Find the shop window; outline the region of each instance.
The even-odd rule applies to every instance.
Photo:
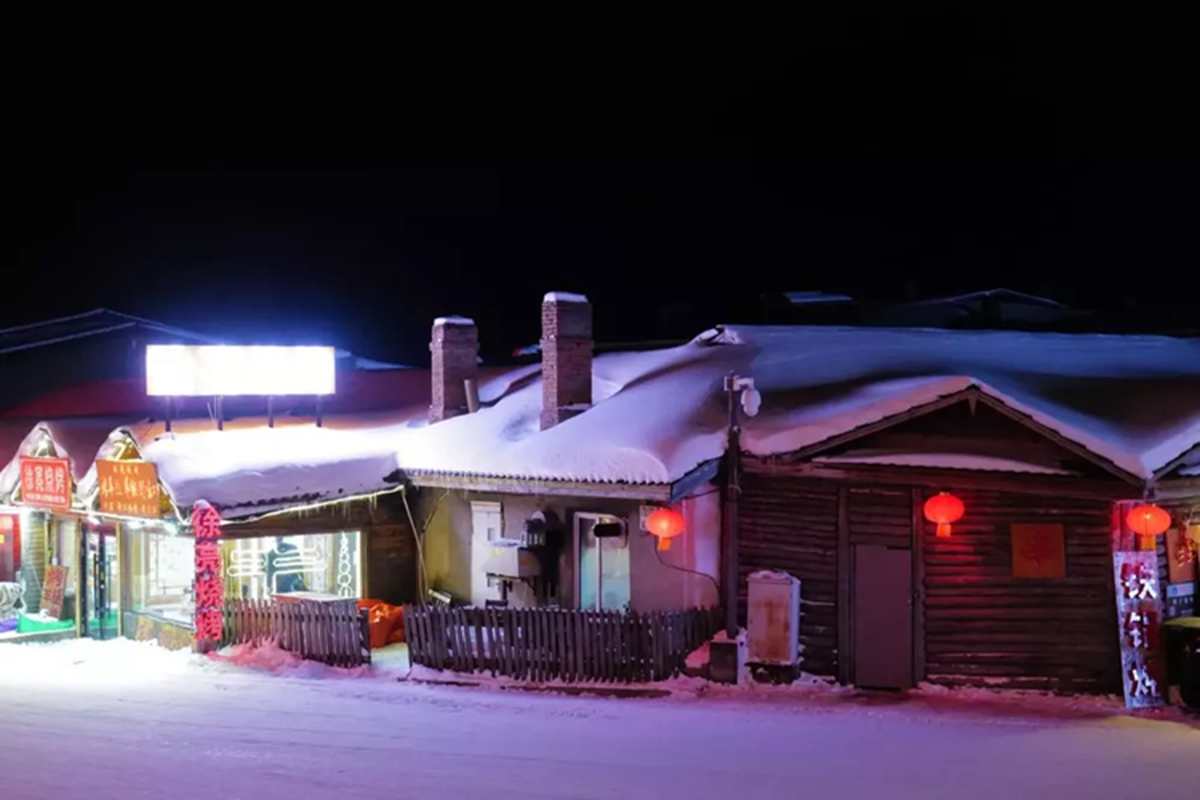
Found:
[[[345,532],[252,538],[228,541],[223,544],[226,597],[247,599],[268,599],[276,595],[303,593],[359,599],[362,592],[362,568],[361,537],[358,531]]]
[[[193,583],[195,571],[194,539],[150,528],[138,531],[130,537],[130,554],[128,571],[130,582],[130,595],[134,611],[151,614],[167,620],[191,624],[194,613]]]

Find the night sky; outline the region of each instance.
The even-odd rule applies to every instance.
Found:
[[[260,341],[331,342],[380,359],[421,360],[433,315],[457,313],[477,318],[486,352],[497,354],[537,339],[539,297],[546,290],[584,291],[593,297],[598,340],[652,338],[735,318],[763,291],[817,289],[876,299],[1007,286],[1090,306],[1196,302],[1200,294],[1196,104],[1200,91],[1194,28],[1186,18],[1131,7],[1121,16],[996,18],[840,11],[771,18],[727,5],[720,17],[693,11],[670,18],[485,17],[329,20],[211,20],[209,26],[159,19],[156,35],[106,19],[113,32],[85,30],[23,45],[39,54],[9,97],[9,223],[5,325],[102,306]]]

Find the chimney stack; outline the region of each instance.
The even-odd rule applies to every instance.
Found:
[[[430,346],[431,358],[432,399],[429,411],[429,422],[434,423],[469,412],[468,404],[467,381],[475,382],[478,369],[478,338],[476,325],[472,319],[461,317],[442,317],[434,321]]]
[[[586,410],[592,403],[592,361],[593,353],[592,326],[592,308],[587,298],[582,295],[559,292],[552,292],[544,296],[542,308],[542,357],[543,403],[540,421],[542,430],[548,429]]]

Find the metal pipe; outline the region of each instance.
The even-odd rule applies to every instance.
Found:
[[[472,414],[477,412],[480,408],[480,404],[477,380],[473,377],[464,379],[464,384],[468,413]]]

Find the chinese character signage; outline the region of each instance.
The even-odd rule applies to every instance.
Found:
[[[222,575],[222,562],[219,545],[221,519],[218,511],[205,501],[198,501],[193,508],[191,517],[195,546],[195,643],[197,652],[208,652],[218,648],[222,639],[224,602],[224,589]]]
[[[1123,683],[1126,703],[1131,709],[1163,705],[1164,662],[1161,656],[1163,649],[1160,639],[1161,613],[1161,596],[1157,564],[1157,555],[1154,551],[1114,552],[1114,573]]]
[[[67,569],[61,566],[47,566],[40,601],[41,611],[53,619],[61,619],[66,589]]]
[[[1166,544],[1168,567],[1168,581],[1173,584],[1190,582],[1196,580],[1197,558],[1197,549],[1196,544],[1188,538],[1186,531],[1174,526],[1166,532]]]
[[[155,465],[149,462],[97,460],[96,465],[101,512],[140,517],[160,518],[161,514],[160,490]]]
[[[1012,524],[1011,529],[1012,559],[1013,577],[1033,579],[1059,579],[1065,577],[1064,529],[1062,524]]]
[[[1164,619],[1174,619],[1180,617],[1188,617],[1196,615],[1196,582],[1169,584],[1166,588],[1166,602],[1164,608]]]
[[[69,460],[65,458],[43,458],[20,456],[20,478],[21,502],[26,505],[65,510],[71,508],[71,477]]]

